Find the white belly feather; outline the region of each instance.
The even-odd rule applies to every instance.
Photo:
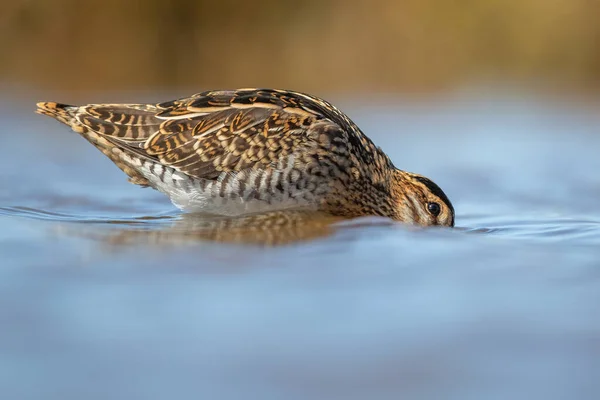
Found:
[[[166,194],[175,206],[186,212],[198,212],[218,215],[233,216],[289,209],[296,209],[317,208],[317,196],[326,192],[328,185],[324,182],[318,186],[313,182],[298,186],[293,179],[290,183],[287,178],[291,171],[271,171],[269,176],[263,171],[253,171],[243,174],[229,174],[228,178],[223,180],[224,174],[216,180],[208,180],[192,178],[171,168],[148,161],[138,162],[138,167],[140,171],[151,183],[154,188]],[[279,179],[282,184],[281,191],[274,190],[274,182],[279,178],[278,174],[284,174],[286,179]],[[267,177],[271,177],[271,182],[267,182]],[[241,186],[246,189],[240,191]],[[303,179],[299,176],[295,179]]]

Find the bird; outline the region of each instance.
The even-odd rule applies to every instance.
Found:
[[[396,168],[384,151],[373,143],[348,116],[329,102],[309,94],[287,90],[247,89],[206,91],[187,97],[156,104],[93,104],[75,106],[52,102],[37,102],[37,113],[50,116],[70,127],[102,152],[129,177],[131,183],[145,187],[151,187],[167,195],[174,205],[185,212],[227,216],[236,216],[285,210],[312,210],[343,217],[380,216],[404,223],[425,226],[454,226],[455,214],[452,204],[440,187],[427,177]]]

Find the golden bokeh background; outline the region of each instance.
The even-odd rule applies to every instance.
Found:
[[[507,82],[518,86],[525,84],[543,88],[594,91],[600,87],[600,0],[459,0],[289,1],[279,0],[245,1],[220,0],[174,1],[137,0],[131,1],[17,0],[6,2],[0,15],[0,82],[23,87],[49,91],[180,90],[195,92],[206,89],[249,87],[269,87],[286,88],[316,93],[417,92],[439,91],[482,82]]]

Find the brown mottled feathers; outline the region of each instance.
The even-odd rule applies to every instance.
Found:
[[[427,178],[396,169],[386,154],[373,144],[348,117],[328,102],[302,93],[269,89],[243,89],[234,91],[208,91],[186,98],[158,104],[93,104],[85,106],[71,106],[54,103],[39,103],[37,112],[51,116],[68,125],[98,148],[129,176],[132,183],[152,187],[165,193],[175,205],[186,211],[233,215],[304,207],[342,216],[380,215],[401,221],[426,225],[440,224],[450,226],[454,225],[454,210],[444,193]]]
[[[268,89],[245,89],[234,91],[215,91],[205,92],[186,98],[154,105],[140,104],[103,104],[75,107],[51,103],[40,103],[38,112],[52,116],[79,131],[98,147],[129,175],[134,183],[148,185],[148,180],[122,162],[109,147],[114,147],[172,168],[194,178],[217,179],[223,172],[234,173],[247,169],[266,168],[293,153],[299,157],[298,162],[308,166],[312,163],[306,157],[327,157],[332,154],[354,159],[353,166],[358,167],[382,162],[391,165],[389,160],[342,112],[323,100],[301,93]],[[97,141],[111,143],[104,146]],[[306,152],[307,147],[316,151]]]

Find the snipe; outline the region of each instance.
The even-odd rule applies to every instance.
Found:
[[[99,149],[127,174],[131,183],[152,187],[166,194],[176,206],[186,211],[228,215],[238,215],[287,209],[312,209],[347,217],[370,215],[386,216],[399,221],[423,225],[454,226],[454,208],[442,189],[426,177],[397,169],[386,154],[372,143],[346,115],[324,100],[297,92],[267,89],[242,89],[234,91],[208,91],[186,98],[158,104],[94,104],[82,106],[72,106],[51,102],[38,103],[38,113],[48,115],[68,125]]]

